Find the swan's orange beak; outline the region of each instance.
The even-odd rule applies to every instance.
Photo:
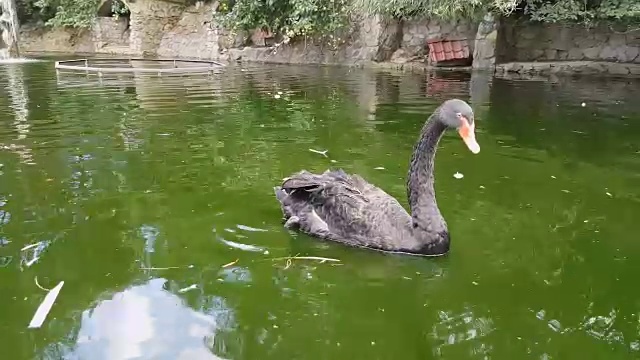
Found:
[[[480,147],[475,138],[475,133],[474,131],[475,125],[470,123],[463,115],[462,120],[463,125],[459,129],[458,127],[458,132],[460,136],[463,140],[470,151],[474,154],[478,154],[480,151]]]

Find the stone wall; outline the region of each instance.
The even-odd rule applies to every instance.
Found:
[[[405,21],[403,27],[403,34],[401,48],[406,52],[408,56],[416,56],[425,55],[426,45],[428,40],[447,39],[451,40],[466,39],[469,41],[469,48],[471,53],[473,53],[474,41],[478,24],[467,21],[462,21],[446,22],[433,19],[415,20]]]
[[[617,32],[605,25],[596,28],[590,29],[578,25],[570,26],[554,24],[545,24],[528,22],[523,20],[512,20],[503,22],[499,32],[497,48],[498,62],[511,62],[534,61],[544,62],[553,61],[605,61],[629,63],[640,63],[640,31],[624,33]]]
[[[110,54],[129,54],[129,39],[128,18],[120,18],[116,20],[113,18],[99,17],[92,28],[88,30],[77,30],[55,29],[30,26],[22,26],[20,30],[20,44],[21,50],[35,52],[85,53]]]
[[[162,33],[157,51],[157,55],[162,57],[177,58],[186,58],[215,59],[219,58],[219,38],[218,33],[211,22],[215,5],[198,3],[196,6],[185,8],[176,23],[171,27]]]
[[[199,2],[192,6],[186,6],[182,0],[167,1],[149,0],[126,1],[131,13],[130,20],[122,19],[118,23],[107,17],[98,18],[91,32],[56,30],[24,32],[23,37],[26,50],[41,51],[115,53],[138,56],[156,56],[172,58],[193,58],[219,60],[246,60],[285,63],[350,64],[361,64],[372,61],[389,61],[393,54],[395,62],[406,62],[410,60],[424,61],[427,40],[438,38],[454,39],[467,38],[472,52],[477,24],[462,21],[450,23],[431,20],[400,21],[379,16],[368,16],[354,17],[350,28],[338,36],[345,40],[336,48],[309,39],[281,46],[276,49],[268,46],[247,46],[250,34],[229,35],[222,32],[211,22],[217,2],[206,4]]]
[[[102,48],[110,46],[128,47],[130,34],[129,27],[129,18],[120,18],[117,20],[111,17],[98,17],[96,20],[92,28],[91,35],[94,42],[97,48]]]
[[[124,0],[130,11],[130,43],[129,45],[131,54],[143,56],[148,56],[156,55],[164,34],[172,30],[179,21],[185,8],[184,4],[177,0],[171,2],[154,0],[136,0],[134,1]]]

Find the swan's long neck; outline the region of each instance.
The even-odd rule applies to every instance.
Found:
[[[434,158],[439,141],[447,128],[437,117],[437,113],[430,117],[423,127],[418,141],[415,145],[409,168],[407,187],[409,204],[410,205],[412,220],[412,227],[414,235],[418,233],[423,233],[436,234],[446,232],[446,225],[441,215],[436,202],[434,187]]]

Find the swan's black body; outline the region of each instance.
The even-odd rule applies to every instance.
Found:
[[[440,138],[449,127],[460,128],[464,119],[473,131],[473,111],[463,100],[452,99],[445,102],[434,112],[423,127],[418,141],[415,145],[408,172],[407,189],[411,215],[396,200],[381,189],[367,182],[358,175],[349,175],[342,170],[328,171],[321,174],[314,174],[304,170],[285,179],[282,185],[274,188],[276,196],[281,205],[286,227],[294,228],[313,236],[354,246],[386,251],[419,255],[443,255],[449,251],[450,241],[447,225],[438,208],[435,198],[433,168],[433,161]]]

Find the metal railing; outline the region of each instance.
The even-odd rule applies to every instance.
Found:
[[[226,65],[215,61],[205,60],[158,59],[130,58],[96,58],[94,59],[78,59],[55,61],[55,70],[68,70],[97,73],[100,77],[105,73],[154,73],[160,76],[164,73],[176,74],[185,73],[210,73]],[[141,62],[165,65],[165,67],[133,66],[132,62]],[[178,66],[181,64],[190,64],[187,66]],[[206,66],[197,66],[201,64],[206,64]]]

